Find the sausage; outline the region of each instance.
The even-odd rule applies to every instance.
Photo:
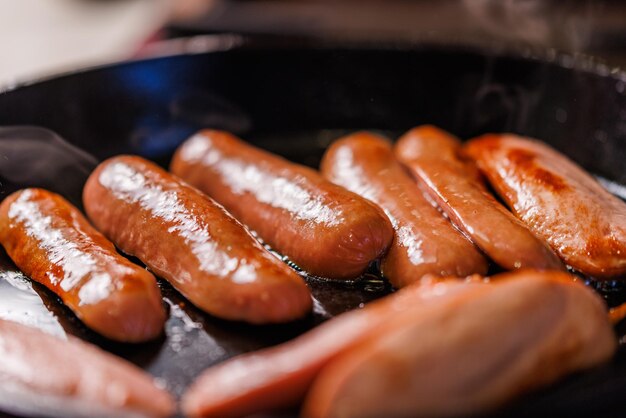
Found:
[[[382,299],[368,304],[365,308],[345,313],[286,343],[260,351],[242,355],[210,368],[201,374],[182,396],[182,410],[187,417],[213,417],[217,418],[243,416],[297,405],[301,401],[314,378],[329,361],[359,343],[365,336],[387,327],[399,313],[406,311],[416,313],[423,305],[435,303],[460,293],[469,291],[483,284],[456,280],[438,280],[416,283]]]
[[[413,128],[397,142],[394,148],[395,155],[453,223],[458,228],[462,231],[487,255],[500,266],[506,269],[531,268],[564,270],[564,266],[554,252],[491,195],[477,178],[477,169],[475,165],[456,157],[461,149],[460,141],[443,131],[431,126]]]
[[[262,239],[276,250],[289,258],[300,267],[313,275],[336,279],[352,279],[363,273],[370,263],[384,254],[393,237],[393,230],[389,222],[378,208],[356,195],[323,179],[319,173],[309,168],[288,161],[252,146],[225,132],[206,130],[198,133],[184,143],[175,153],[171,166],[171,171],[209,195],[227,208],[234,216],[259,234]]]
[[[463,277],[474,273],[485,274],[487,270],[487,262],[474,245],[450,224],[424,196],[422,192],[395,159],[390,142],[369,132],[359,132],[339,140],[332,144],[326,152],[321,162],[321,171],[327,179],[348,189],[379,205],[385,212],[393,224],[396,234],[389,251],[382,261],[381,266],[382,272],[396,288],[405,286],[426,275]]]
[[[469,141],[465,147],[465,153],[474,159],[493,187],[517,217],[523,221],[535,235],[546,241],[557,254],[569,265],[580,272],[601,279],[611,278],[626,273],[626,204],[611,194],[579,166],[547,145],[534,140],[509,134],[491,134]]]
[[[594,291],[577,282],[566,272],[519,270],[504,275],[474,291],[424,306],[419,315],[399,313],[383,332],[370,335],[360,344],[333,359],[317,376],[304,403],[302,416],[308,418],[430,417],[473,416],[493,409],[525,392],[548,385],[571,373],[589,368],[608,361],[616,351],[617,342],[608,318],[604,302]]]
[[[88,179],[84,189],[83,198],[85,210],[95,226],[114,242],[123,252],[137,257],[159,276],[167,280],[196,306],[211,314],[225,319],[261,323],[284,322],[300,318],[310,311],[312,304],[310,293],[305,283],[294,271],[271,254],[236,220],[211,199],[149,161],[133,156],[118,156],[101,163]]]
[[[171,416],[175,409],[174,401],[166,391],[157,387],[150,376],[132,364],[70,336],[64,341],[35,329],[0,319],[0,377],[0,409],[11,413],[29,416],[99,418],[117,417],[121,418],[156,417],[163,418]]]
[[[89,327],[108,338],[124,342],[139,342],[155,338],[161,334],[166,316],[155,277],[144,269],[132,263],[117,253],[113,244],[91,226],[81,213],[61,196],[43,189],[31,188],[16,192],[7,197],[0,206],[0,242],[16,265],[28,276],[56,293],[71,310]]]
[[[444,162],[449,166],[453,166],[459,170],[467,173],[479,185],[484,186],[484,180],[482,175],[474,163],[461,153],[461,141],[456,137],[433,125],[421,125],[410,130],[402,136],[403,141],[402,150],[403,159],[408,160],[420,159],[437,160]]]

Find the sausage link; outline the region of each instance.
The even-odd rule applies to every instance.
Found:
[[[600,278],[609,278],[626,273],[626,204],[608,192],[593,178],[581,168],[563,155],[546,145],[537,141],[508,134],[497,135],[491,134],[469,141],[465,147],[465,153],[474,159],[493,187],[515,214],[539,237],[546,241],[565,262],[580,272]]]
[[[127,342],[139,342],[155,338],[161,334],[166,316],[156,280],[152,274],[118,254],[113,244],[91,226],[79,211],[62,197],[46,190],[31,188],[16,192],[6,198],[0,206],[0,242],[16,265],[27,275],[56,293],[71,310],[90,328],[111,339]]]
[[[439,160],[462,171],[467,173],[472,179],[476,180],[476,184],[484,186],[483,177],[475,164],[461,153],[461,141],[456,137],[448,133],[433,125],[421,125],[410,130],[403,135],[402,155],[405,160],[423,159],[432,160]]]
[[[364,308],[343,314],[296,338],[283,344],[260,351],[241,355],[204,371],[183,395],[182,408],[185,415],[196,418],[242,417],[254,414],[298,405],[316,376],[331,360],[355,346],[367,336],[386,328],[401,314],[416,315],[427,305],[435,304],[459,294],[473,291],[481,287],[483,283],[441,279],[436,281],[426,281],[413,284],[368,305]]]
[[[312,301],[306,284],[295,272],[262,247],[254,237],[242,225],[211,199],[149,161],[133,156],[120,156],[109,159],[98,166],[87,181],[83,195],[85,209],[92,222],[124,252],[137,257],[159,276],[167,280],[195,305],[213,315],[232,320],[242,320],[254,323],[284,322],[302,317],[311,309]]]
[[[71,336],[63,340],[20,324],[0,320],[0,333],[2,337],[0,347],[0,409],[22,416],[79,418],[139,418],[143,417],[164,418],[172,416],[175,410],[175,403],[169,393],[158,387],[150,376],[136,366]]]
[[[414,311],[399,312],[385,329],[372,333],[359,344],[335,358],[324,367],[313,383],[304,404],[302,416],[309,418],[440,417],[476,416],[500,406],[525,392],[548,385],[572,373],[590,368],[606,362],[613,356],[617,348],[617,341],[607,316],[606,306],[600,296],[565,272],[520,270],[494,277],[491,283],[471,292],[467,292],[424,306],[418,314]]]
[[[390,244],[393,234],[392,227],[380,210],[357,195],[327,181],[317,172],[309,168],[289,162],[279,157],[254,147],[225,132],[205,130],[192,137],[177,150],[171,165],[171,171],[206,193],[223,205],[241,221],[259,234],[264,241],[308,272],[314,275],[338,279],[348,279],[356,277],[364,271],[371,261],[380,258]]]
[[[395,287],[401,287],[418,280],[426,275],[463,277],[474,273],[485,274],[487,270],[487,262],[474,245],[452,226],[423,195],[423,193],[395,159],[391,144],[387,140],[366,132],[360,132],[341,139],[332,144],[323,157],[321,171],[326,178],[378,204],[385,212],[393,224],[396,234],[389,251],[382,261],[381,268],[383,273]]]
[[[454,224],[462,231],[487,255],[504,269],[531,268],[565,270],[560,260],[544,242],[537,238],[529,229],[494,198],[477,178],[477,168],[473,163],[461,160],[458,156],[461,148],[460,141],[447,133],[432,126],[413,128],[397,142],[394,149],[395,155]]]

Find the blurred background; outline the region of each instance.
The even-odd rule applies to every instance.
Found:
[[[570,53],[597,56],[608,65],[626,67],[626,1],[616,0],[368,0],[148,0],[0,0],[0,87],[83,67],[166,52],[173,39],[203,34],[234,33],[308,37],[390,42],[408,40],[482,45],[496,47],[505,44],[547,48]]]

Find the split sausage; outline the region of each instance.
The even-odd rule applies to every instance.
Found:
[[[470,141],[465,145],[465,153],[474,159],[493,187],[515,214],[539,237],[546,241],[565,262],[580,272],[599,278],[609,278],[626,273],[626,204],[608,192],[592,177],[576,164],[547,145],[534,140],[509,134],[489,134]]]

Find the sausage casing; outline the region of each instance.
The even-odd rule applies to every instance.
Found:
[[[138,258],[159,276],[167,280],[196,306],[214,315],[231,320],[242,320],[254,323],[283,322],[301,317],[311,310],[312,301],[306,284],[294,271],[271,254],[235,219],[211,199],[154,164],[139,157],[121,156],[109,159],[98,166],[87,181],[83,195],[85,209],[92,222],[123,251]]]
[[[378,204],[385,212],[393,224],[396,234],[393,242],[381,265],[382,273],[397,287],[401,287],[421,279],[424,275],[464,277],[474,273],[485,274],[487,270],[487,262],[480,252],[424,197],[423,193],[395,159],[391,144],[387,140],[366,132],[360,132],[341,139],[332,144],[324,155],[321,166],[321,171],[326,178]]]
[[[473,158],[493,187],[515,214],[539,237],[546,241],[559,256],[569,265],[583,273],[600,278],[608,278],[626,273],[626,204],[608,192],[592,177],[581,168],[563,155],[546,145],[537,141],[512,135],[486,135],[467,142],[464,152]]]
[[[175,401],[165,390],[158,388],[150,376],[134,365],[71,336],[65,340],[54,337],[38,330],[0,319],[0,377],[0,409],[23,416],[82,418],[106,418],[110,417],[127,418],[167,418],[175,412]]]
[[[554,271],[520,270],[498,276],[482,287],[425,306],[419,311],[399,312],[385,329],[371,334],[362,343],[332,360],[317,377],[308,393],[302,416],[309,418],[441,417],[474,416],[497,407],[523,393],[550,384],[571,373],[589,368],[608,361],[616,351],[617,341],[607,315],[606,306],[600,296],[567,273]]]
[[[147,271],[118,254],[113,244],[91,226],[80,212],[62,197],[46,190],[31,188],[16,192],[6,198],[0,206],[0,241],[15,264],[27,275],[56,293],[71,310],[89,327],[111,339],[128,342],[138,342],[154,338],[161,334],[165,318],[165,312],[155,277]]]
[[[421,125],[406,132],[398,142],[402,142],[401,151],[403,160],[413,160],[417,159],[434,160],[442,161],[444,163],[468,174],[471,179],[475,180],[477,185],[483,185],[483,177],[473,161],[467,159],[460,153],[461,145],[461,141],[454,136],[433,125]],[[396,146],[395,150],[398,157],[398,147]]]
[[[394,151],[397,157],[456,226],[461,230],[487,255],[499,265],[508,270],[523,268],[552,269],[563,270],[564,266],[559,259],[545,243],[534,235],[528,228],[493,197],[478,178],[476,166],[471,162],[463,161],[457,156],[461,148],[461,142],[449,134],[432,126],[413,128],[408,132],[395,144]]]
[[[177,150],[171,165],[172,172],[206,193],[223,205],[237,218],[259,234],[262,239],[279,252],[287,256],[298,265],[311,274],[328,278],[347,279],[356,277],[366,269],[370,262],[380,257],[388,247],[393,235],[392,227],[380,210],[357,195],[327,181],[314,170],[288,161],[247,144],[225,132],[205,130],[192,137]]]
[[[248,416],[256,413],[296,406],[304,397],[315,376],[333,359],[355,346],[367,336],[387,328],[399,314],[419,313],[425,305],[438,303],[459,294],[481,287],[484,283],[443,280],[420,282],[404,288],[390,295],[366,305],[363,309],[348,312],[332,319],[293,340],[261,351],[244,354],[212,367],[203,372],[187,390],[182,398],[182,409],[185,415],[196,418],[205,417]]]

